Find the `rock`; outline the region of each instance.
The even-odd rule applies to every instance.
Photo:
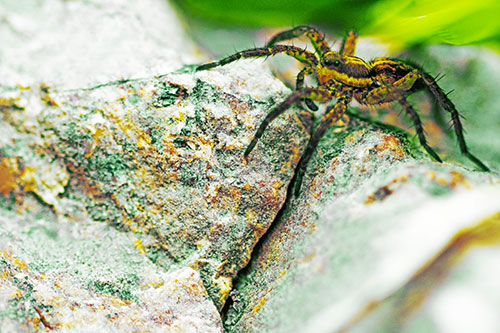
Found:
[[[449,258],[439,257],[454,237],[469,230],[481,230],[480,220],[486,219],[500,211],[500,187],[492,184],[499,179],[488,175],[477,175],[448,166],[433,166],[429,163],[418,163],[395,160],[392,148],[378,151],[383,139],[371,132],[349,147],[314,177],[304,180],[312,183],[301,196],[291,201],[245,272],[240,275],[231,296],[233,302],[226,317],[226,327],[230,332],[272,330],[277,332],[296,331],[330,332],[342,329],[356,329],[359,318],[363,318],[400,288],[397,302],[389,310],[384,306],[362,331],[366,331],[367,327],[397,330],[399,321],[405,322],[419,305],[410,303],[413,298],[420,297],[424,300],[427,293],[438,287],[442,281],[417,274],[431,263],[451,274],[454,265],[446,265],[447,260],[460,259],[460,253]],[[500,221],[497,216],[489,230],[497,233],[488,236],[497,239]],[[401,304],[409,303],[407,312],[399,313]],[[329,149],[328,142],[323,141],[319,151]],[[410,287],[418,283],[425,284],[419,289]],[[312,165],[321,165],[320,156]],[[468,248],[472,244],[457,244]]]
[[[3,163],[15,182],[2,192],[8,197],[15,196],[18,203],[27,192],[32,192],[59,214],[86,214],[93,220],[106,222],[118,229],[136,234],[147,257],[166,269],[176,266],[189,266],[199,270],[212,298],[220,308],[231,287],[231,280],[248,261],[254,245],[266,231],[284,202],[286,189],[304,142],[308,138],[297,113],[291,112],[273,124],[247,163],[243,157],[243,153],[261,119],[272,104],[271,97],[283,95],[286,91],[282,83],[262,71],[261,76],[252,80],[224,69],[225,90],[210,83],[209,74],[170,74],[157,79],[137,80],[85,90],[49,93],[47,86],[40,89],[15,89],[3,92],[4,130],[12,134],[3,143]],[[267,80],[266,90],[259,88],[262,80]],[[77,204],[83,212],[72,209]]]
[[[125,332],[165,330],[182,332],[189,331],[223,332],[220,315],[208,296],[198,272],[188,267],[172,270],[167,273],[159,271],[157,267],[130,246],[132,238],[93,221],[81,221],[62,224],[46,218],[39,220],[25,216],[24,220],[18,222],[11,212],[0,221],[9,228],[16,222],[21,231],[8,235],[1,233],[2,247],[0,254],[2,281],[0,285],[1,322],[2,330],[14,332],[40,330],[85,331],[121,331]],[[65,232],[79,235],[73,237]],[[85,231],[89,237],[81,236]]]
[[[21,0],[11,3],[4,2],[0,4],[0,38],[4,46],[0,51],[0,84],[10,86],[18,85],[35,86],[42,82],[52,87],[67,89],[89,88],[115,80],[154,76],[176,70],[183,65],[201,61],[200,52],[182,28],[182,25],[169,3],[164,1],[147,0],[136,3],[120,0],[96,1],[72,1],[68,2],[51,0],[35,3],[28,0]]]
[[[197,331],[221,330],[220,318],[213,310],[222,307],[232,286],[232,279],[249,261],[253,247],[275,218],[285,199],[287,186],[306,140],[309,114],[292,110],[272,124],[246,162],[243,153],[261,120],[271,107],[290,91],[258,61],[246,64],[243,69],[236,66],[195,74],[189,66],[179,69],[182,64],[196,62],[187,35],[171,39],[178,31],[179,23],[162,15],[158,8],[167,4],[150,1],[146,11],[137,15],[138,8],[120,2],[100,4],[98,12],[91,2],[41,4],[26,12],[7,5],[4,18],[8,25],[0,30],[15,45],[23,45],[26,55],[16,59],[12,49],[3,50],[0,89],[1,128],[0,147],[0,208],[4,217],[0,233],[5,262],[2,268],[8,278],[4,284],[9,291],[17,285],[16,259],[30,268],[25,274],[33,287],[43,274],[61,286],[40,284],[52,298],[25,291],[3,294],[1,305],[6,311],[0,320],[8,327],[23,327],[27,330],[51,327],[82,329],[94,321],[110,329],[127,327],[127,321],[141,322],[138,328],[157,327],[154,318],[171,329],[196,323]],[[178,285],[197,284],[193,309],[184,314],[185,306],[156,300],[174,287],[144,293],[145,270],[158,277],[158,285],[168,284],[166,274],[180,274]],[[132,27],[142,31],[136,44],[114,40],[130,18],[134,16]],[[63,63],[50,53],[39,52],[46,35],[51,36],[53,44],[63,55]],[[128,43],[141,52],[131,59],[128,52],[107,53],[111,44],[119,50]],[[92,46],[87,49],[94,24],[109,24]],[[73,302],[80,304],[91,302],[95,317],[75,309]],[[171,22],[157,32],[141,24],[155,21]],[[132,266],[125,276],[115,272],[118,260]],[[108,311],[108,302],[125,303],[116,316]],[[168,50],[149,46],[155,36],[168,45]],[[53,11],[48,21],[41,16],[50,7]],[[160,307],[171,310],[171,318],[161,312]],[[133,267],[129,256],[142,263]],[[117,242],[124,244],[119,250],[112,250]],[[32,21],[31,29],[22,22]],[[75,253],[86,253],[76,260]],[[134,311],[145,311],[146,318]],[[146,79],[128,78],[145,75]],[[96,261],[104,252],[107,257]]]

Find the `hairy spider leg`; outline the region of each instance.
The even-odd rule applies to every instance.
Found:
[[[346,112],[348,104],[352,101],[353,95],[351,88],[346,88],[333,106],[328,107],[324,115],[319,119],[319,124],[311,137],[305,150],[298,164],[297,170],[296,183],[294,194],[298,197],[302,181],[303,176],[306,170],[307,165],[320,140],[328,128],[335,124],[343,115]]]
[[[463,127],[460,120],[460,116],[457,110],[454,105],[443,91],[437,84],[432,76],[420,70],[419,74],[422,79],[429,90],[434,96],[437,100],[441,107],[450,113],[453,125],[454,130],[458,141],[461,152],[471,161],[477,165],[481,170],[486,171],[491,171],[488,167],[476,157],[468,151],[468,150],[463,133]]]
[[[304,80],[306,75],[309,75],[314,73],[315,69],[312,67],[307,66],[302,69],[298,74],[296,78],[296,90],[302,90],[304,86]],[[303,99],[307,106],[311,111],[316,111],[318,110],[318,106],[310,99],[305,98]],[[302,108],[300,104],[300,100],[296,103]]]
[[[295,28],[281,32],[273,36],[270,41],[265,45],[269,47],[279,42],[303,36],[307,36],[318,55],[320,59],[321,59],[325,53],[332,51],[325,40],[325,35],[315,28],[311,26],[297,26]]]
[[[272,56],[280,53],[284,53],[311,67],[314,67],[319,63],[314,53],[305,50],[296,46],[282,45],[275,45],[275,46],[251,49],[238,52],[232,55],[217,61],[207,63],[201,65],[196,68],[196,71],[200,71],[210,69],[216,67],[225,65],[243,58],[250,58]]]
[[[355,52],[356,44],[357,46],[358,33],[353,31],[349,31],[348,34],[344,40],[342,46],[340,50],[340,54],[353,56]]]
[[[321,103],[326,102],[332,99],[331,93],[327,90],[322,88],[316,87],[307,87],[302,90],[296,91],[288,96],[286,99],[273,109],[271,111],[261,123],[252,140],[247,148],[244,153],[244,157],[247,158],[255,146],[269,124],[277,117],[282,113],[288,109],[294,104],[302,98],[306,97],[310,99]]]
[[[463,132],[463,127],[460,120],[460,116],[454,105],[440,87],[432,76],[419,69],[413,69],[402,78],[391,85],[397,86],[398,90],[397,94],[408,91],[412,88],[414,83],[420,79],[430,93],[437,101],[440,106],[445,110],[450,113],[454,131],[458,141],[461,152],[471,161],[483,171],[490,171],[488,167],[476,157],[468,151]],[[395,73],[399,70],[406,70],[412,68],[402,62],[383,58],[375,58],[369,64],[380,73],[376,78],[381,82],[387,84],[386,80],[390,80],[398,75]],[[390,101],[389,96],[384,102]],[[395,96],[392,96],[392,100],[396,99]],[[425,149],[430,153],[429,149]],[[403,102],[403,108],[405,103]]]
[[[414,124],[415,131],[423,148],[438,162],[442,162],[442,160],[439,156],[428,144],[422,122],[419,115],[406,99],[404,93],[411,89],[419,77],[419,74],[417,70],[412,70],[403,77],[393,83],[385,83],[381,86],[371,90],[366,94],[360,102],[371,105],[375,105],[396,100],[397,100]]]
[[[299,37],[304,36],[308,37],[315,50],[320,60],[323,56],[323,54],[332,51],[328,45],[325,40],[325,35],[312,26],[299,26],[292,29],[281,32],[273,36],[266,46],[270,46],[274,45],[279,42],[288,40]],[[314,68],[306,73],[301,71],[297,77],[296,90],[300,90],[303,85],[305,75],[313,74]],[[313,111],[317,111],[318,107],[314,104],[312,100],[308,99],[303,99],[308,108]],[[299,80],[300,79],[302,84],[299,84]]]
[[[406,99],[407,98],[402,97],[398,101],[408,115],[414,123],[415,130],[418,137],[420,143],[427,152],[438,162],[442,163],[442,161],[438,154],[427,144],[427,142],[422,122],[418,114],[411,105]]]

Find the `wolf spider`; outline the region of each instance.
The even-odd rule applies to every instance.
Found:
[[[308,26],[299,26],[292,29],[278,33],[263,47],[241,51],[220,60],[200,65],[195,70],[200,71],[228,64],[242,58],[266,57],[277,54],[283,53],[293,57],[305,65],[296,78],[296,90],[270,111],[260,125],[254,137],[243,154],[247,158],[270,122],[293,105],[302,101],[313,111],[319,110],[314,102],[324,103],[336,100],[335,104],[329,105],[312,135],[298,165],[297,180],[301,179],[308,161],[325,131],[339,120],[347,110],[347,105],[354,99],[361,104],[375,106],[388,102],[397,101],[412,120],[421,145],[436,161],[442,162],[441,158],[427,143],[421,119],[418,114],[405,97],[413,92],[426,88],[444,109],[450,113],[453,127],[462,153],[483,171],[489,171],[488,167],[468,151],[464,137],[459,113],[452,102],[438,85],[433,77],[419,68],[414,67],[398,60],[386,58],[376,58],[368,62],[354,56],[358,33],[349,32],[339,52],[332,51],[323,36],[316,28]],[[292,45],[275,44],[284,41],[306,35],[315,49],[315,53]],[[307,75],[313,75],[319,83],[317,87],[304,86],[304,80]],[[295,189],[297,194],[300,182]]]

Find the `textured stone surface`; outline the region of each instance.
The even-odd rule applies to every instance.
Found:
[[[91,89],[50,93],[47,87],[3,90],[3,120],[2,129],[10,134],[2,142],[2,159],[7,175],[16,180],[2,191],[19,202],[25,192],[33,192],[59,214],[73,214],[77,211],[67,201],[76,202],[84,213],[94,220],[107,222],[120,230],[129,231],[137,235],[140,249],[155,263],[167,269],[177,265],[190,266],[200,271],[210,294],[220,307],[231,287],[231,279],[248,262],[253,246],[270,225],[285,199],[286,184],[290,179],[306,136],[300,119],[292,112],[275,123],[247,163],[242,156],[256,126],[269,107],[272,97],[283,95],[285,89],[281,82],[264,73],[256,78],[240,77],[229,68],[221,72],[218,79],[216,73],[187,74],[173,74],[150,80],[138,80]],[[210,80],[221,82],[225,80],[223,89],[211,84]],[[259,88],[263,78],[268,82],[266,89]],[[260,71],[255,64],[254,74]]]
[[[417,165],[394,161],[391,157],[385,161],[378,159],[382,155],[391,156],[391,150],[370,156],[370,150],[377,150],[377,140],[369,133],[371,144],[348,147],[325,173],[320,172],[309,189],[290,204],[246,272],[241,275],[231,296],[235,301],[228,313],[226,324],[230,331],[256,331],[269,330],[285,332],[295,329],[299,331],[337,331],[374,302],[384,298],[403,285],[444,247],[459,232],[500,211],[500,187],[492,185],[493,178],[473,175],[447,167],[434,167],[427,164]],[[390,321],[395,319],[399,304],[394,304],[392,315],[383,314]],[[426,292],[438,286],[437,282],[420,290]],[[400,303],[408,300],[406,293]],[[498,226],[500,219],[493,222]]]
[[[291,112],[272,126],[248,162],[241,156],[262,117],[272,105],[289,91],[259,62],[251,63],[242,70],[236,67],[194,75],[188,67],[176,73],[153,77],[179,69],[183,64],[196,62],[195,48],[167,4],[159,1],[148,1],[135,6],[124,1],[68,3],[49,1],[32,6],[28,3],[2,4],[4,23],[0,32],[12,46],[2,50],[0,105],[2,111],[0,175],[3,181],[0,188],[5,209],[26,213],[30,208],[27,198],[33,195],[55,212],[57,221],[63,217],[81,223],[82,216],[96,222],[104,222],[130,236],[133,241],[130,245],[154,263],[159,271],[170,271],[190,267],[199,273],[211,298],[220,309],[232,285],[232,279],[249,260],[253,246],[267,229],[284,202],[286,187],[307,136],[298,113]],[[57,255],[48,251],[47,256]]]
[[[221,308],[232,286],[232,279],[248,261],[254,245],[271,224],[285,199],[286,187],[307,136],[302,120],[307,124],[308,116],[293,111],[272,125],[247,162],[241,156],[262,117],[276,101],[283,98],[288,91],[280,81],[274,78],[260,61],[248,64],[243,70],[233,67],[194,75],[188,67],[175,73],[154,77],[177,70],[184,64],[197,62],[192,45],[168,5],[159,1],[143,2],[140,7],[123,2],[48,2],[32,5],[21,1],[16,5],[3,3],[1,35],[13,47],[1,49],[0,84],[0,186],[3,290],[0,311],[2,327],[27,330],[49,328],[124,330],[166,328],[172,330],[221,331],[221,320],[215,308]],[[96,26],[103,30],[94,39]]]
[[[167,330],[178,332],[194,331],[223,332],[219,313],[207,293],[198,272],[188,267],[162,272],[132,245],[137,241],[130,234],[120,233],[105,224],[83,219],[76,221],[63,221],[48,213],[35,217],[29,213],[23,215],[1,209],[0,248],[0,325],[3,332],[59,330],[68,331],[123,331],[127,332]]]
[[[200,60],[196,47],[183,29],[180,21],[167,1],[148,0],[133,2],[123,0],[87,1],[64,1],[52,0],[42,1],[20,0],[18,1],[1,1],[0,6],[0,39],[2,43],[0,50],[0,84],[11,85],[36,85],[43,81],[51,86],[70,88],[80,88],[89,87],[115,80],[152,76],[170,72],[187,63],[194,63]]]

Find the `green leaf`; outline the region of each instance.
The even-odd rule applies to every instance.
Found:
[[[388,41],[404,45],[447,43],[458,45],[465,45],[483,42],[494,42],[498,45],[498,38],[500,34],[500,21],[498,17],[500,10],[500,2],[494,0],[478,1],[474,2],[466,0],[451,1],[447,0],[423,0],[415,1],[387,0],[377,2],[371,9],[372,24],[365,27],[363,31],[368,34],[377,35]]]
[[[497,16],[500,12],[500,2],[493,0],[472,1],[468,0],[383,0],[375,1],[319,0],[312,2],[302,0],[248,1],[242,2],[238,0],[174,0],[189,19],[205,26],[208,21],[219,25],[246,26],[293,26],[303,24],[315,24],[330,30],[337,30],[341,35],[347,30],[353,29],[359,31],[361,35],[378,37],[397,47],[404,47],[420,44],[448,43],[458,45],[486,43],[500,48],[500,21]]]

